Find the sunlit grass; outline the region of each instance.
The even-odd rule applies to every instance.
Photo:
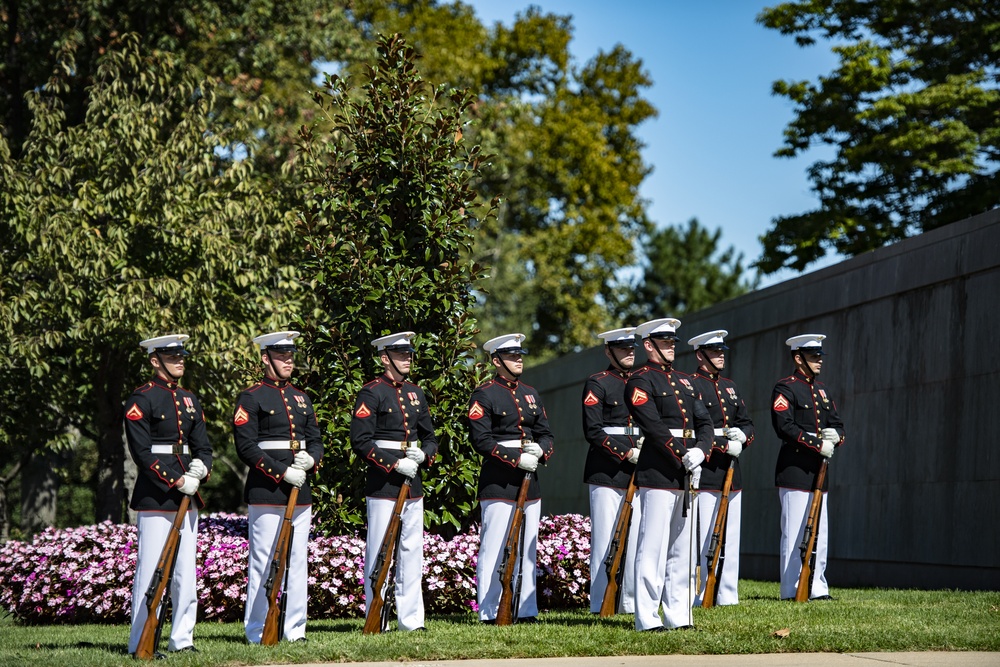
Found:
[[[741,581],[741,605],[693,611],[697,631],[637,634],[630,615],[603,620],[583,610],[542,613],[539,624],[502,628],[480,625],[472,614],[428,618],[428,633],[391,633],[375,636],[361,635],[362,620],[310,621],[308,628],[309,643],[271,647],[246,645],[241,623],[198,623],[195,633],[199,654],[172,655],[169,665],[221,665],[339,661],[420,660],[601,655],[766,653],[770,652],[987,651],[1000,651],[1000,592],[909,591],[864,589],[834,589],[835,601],[803,604],[778,601],[777,583]],[[23,626],[6,617],[0,621],[0,666],[29,665],[103,666],[136,664],[125,652],[128,629],[125,625]],[[774,637],[776,630],[789,630],[785,638]]]

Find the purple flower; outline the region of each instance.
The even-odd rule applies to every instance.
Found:
[[[0,546],[0,607],[27,623],[127,623],[136,561],[136,532],[133,526],[106,523],[69,529],[46,529],[28,542],[10,541]],[[197,549],[197,588],[201,620],[237,621],[243,618],[246,590],[248,549],[246,516],[217,513],[200,518]],[[578,608],[588,604],[589,574],[590,520],[580,515],[562,515],[541,519],[537,549],[539,603],[542,608]],[[309,543],[310,616],[314,618],[338,618],[361,617],[364,613],[364,540],[357,535],[322,537],[313,535]],[[479,544],[479,526],[475,526],[447,542],[437,535],[424,535],[424,600],[429,613],[477,612],[475,574]]]

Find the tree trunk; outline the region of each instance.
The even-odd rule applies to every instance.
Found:
[[[7,474],[0,478],[0,544],[7,542],[10,538],[11,518],[8,497],[8,489],[11,482],[16,479],[22,466],[22,461],[18,461]]]
[[[59,476],[56,470],[64,465],[64,456],[44,446],[29,457],[21,476],[21,523],[23,532],[28,537],[56,523],[57,497],[59,487]]]
[[[124,478],[123,424],[124,376],[128,361],[128,354],[110,347],[100,351],[101,358],[97,370],[97,381],[94,386],[95,410],[95,428],[97,432],[98,462],[95,499],[95,518],[96,522],[109,521],[121,524],[126,502]]]

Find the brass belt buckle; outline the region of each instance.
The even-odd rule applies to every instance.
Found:
[[[297,452],[300,448],[300,444],[298,440],[290,440],[289,443],[290,448],[292,452]]]
[[[686,438],[693,438],[695,437],[694,430],[692,429],[684,429],[683,432],[683,437]]]
[[[410,444],[409,441],[401,441],[400,445],[401,447],[401,451],[406,451],[410,448]]]

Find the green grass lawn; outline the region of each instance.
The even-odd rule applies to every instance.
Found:
[[[424,660],[488,658],[664,654],[677,653],[700,654],[792,652],[959,651],[1000,651],[1000,593],[858,589],[834,589],[835,601],[801,604],[778,601],[777,583],[741,581],[741,605],[693,611],[697,631],[643,634],[634,631],[631,615],[602,620],[582,610],[542,613],[540,624],[502,628],[480,625],[472,614],[428,618],[428,633],[390,633],[373,636],[361,635],[362,620],[309,621],[307,645],[280,644],[276,647],[247,646],[240,623],[199,623],[195,630],[196,645],[202,653],[172,656],[166,664],[200,666],[337,661]],[[3,667],[56,665],[72,667],[136,664],[125,652],[128,630],[124,625],[23,626],[8,617],[0,620],[0,663]],[[783,639],[772,633],[786,628],[791,632]]]

